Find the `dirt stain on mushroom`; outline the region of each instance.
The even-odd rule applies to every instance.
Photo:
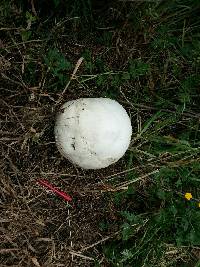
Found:
[[[75,143],[75,137],[72,137],[73,143],[72,141],[71,145],[74,150],[76,150]]]

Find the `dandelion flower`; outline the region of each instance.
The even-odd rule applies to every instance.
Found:
[[[190,193],[185,193],[185,197],[187,200],[191,200],[192,198],[192,194]]]

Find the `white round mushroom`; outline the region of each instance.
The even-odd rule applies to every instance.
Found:
[[[83,98],[67,102],[62,106],[56,118],[55,131],[55,138],[58,149],[62,155],[74,164],[84,169],[97,169],[104,168],[118,161],[125,153],[130,143],[132,131],[130,118],[124,108],[116,101],[106,98]]]

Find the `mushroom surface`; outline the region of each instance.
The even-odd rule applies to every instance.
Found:
[[[58,149],[62,155],[74,164],[84,169],[99,169],[104,168],[118,161],[125,153],[130,143],[132,131],[130,118],[125,110],[117,101],[106,98],[82,98],[67,102],[62,106],[56,118],[55,129],[55,138]]]

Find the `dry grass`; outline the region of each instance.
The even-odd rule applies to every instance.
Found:
[[[0,178],[1,186],[1,215],[0,220],[1,228],[1,266],[93,266],[94,256],[103,262],[104,258],[94,247],[110,238],[115,230],[111,230],[111,235],[103,237],[97,223],[106,215],[112,219],[112,213],[105,212],[107,208],[102,191],[109,191],[103,181],[108,176],[114,175],[125,168],[123,161],[103,171],[84,171],[76,168],[61,157],[55,145],[53,130],[55,110],[57,109],[57,103],[51,100],[61,98],[56,94],[41,93],[42,90],[40,86],[31,87],[23,81],[19,69],[23,70],[27,65],[22,61],[15,75],[16,58],[8,63],[2,56],[1,63],[3,67],[1,75],[1,136],[0,140],[1,146],[1,174]],[[71,194],[75,201],[74,207],[70,207],[62,200],[47,192],[35,182],[40,178],[44,178],[55,184],[63,190]],[[19,54],[23,57],[23,51],[20,47]],[[92,249],[92,258],[90,255]]]

